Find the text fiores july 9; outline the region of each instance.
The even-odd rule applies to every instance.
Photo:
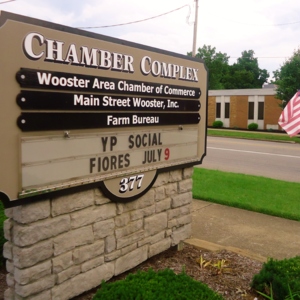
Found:
[[[145,165],[169,160],[170,156],[170,148],[164,148],[163,145],[161,133],[145,133],[143,134],[133,134],[128,136],[128,150],[140,150],[140,154],[135,156],[142,159],[138,164],[141,165]],[[90,158],[89,161],[89,173],[92,174],[122,169],[127,168],[131,166],[131,153],[134,157],[135,153],[136,152],[115,154],[113,152],[117,149],[118,141],[118,136],[111,136],[109,137],[101,137],[101,149],[104,154],[99,154],[99,156]]]

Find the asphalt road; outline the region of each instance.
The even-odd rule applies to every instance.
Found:
[[[277,142],[270,142],[249,140],[217,137],[207,137],[207,154],[204,158],[202,164],[197,166],[205,168],[237,173],[248,174],[288,181],[296,182],[300,182],[300,144],[285,143]]]

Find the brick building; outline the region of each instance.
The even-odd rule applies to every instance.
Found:
[[[279,104],[282,102],[274,97],[276,93],[275,88],[263,88],[261,89],[250,89],[228,90],[209,90],[208,95],[208,126],[211,126],[215,120],[221,120],[223,123],[223,127],[232,128],[247,129],[250,123],[258,123],[258,129],[264,130],[267,129],[279,130],[278,120],[282,110]]]

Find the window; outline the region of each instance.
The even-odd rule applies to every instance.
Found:
[[[248,120],[253,120],[254,118],[254,102],[249,102],[248,105]]]
[[[230,115],[230,103],[226,102],[225,105],[225,118],[228,119],[229,119]]]
[[[258,102],[258,120],[263,120],[264,118],[264,102]]]
[[[221,103],[216,103],[216,118],[221,118]]]

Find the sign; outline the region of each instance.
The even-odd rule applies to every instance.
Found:
[[[173,100],[160,98],[151,99],[144,97],[112,96],[95,94],[73,93],[48,92],[28,91],[22,90],[20,94],[17,97],[17,102],[22,110],[61,110],[70,111],[75,110],[86,111],[90,110],[97,111],[104,111],[108,110],[113,111],[150,111],[171,111],[176,112],[191,111],[198,112],[201,106],[199,101],[180,100],[180,99]]]
[[[0,69],[0,117],[1,121],[0,134],[1,139],[0,158],[1,171],[0,176],[0,198],[6,207],[13,206],[81,188],[99,187],[112,201],[129,201],[139,197],[151,188],[159,172],[186,167],[201,163],[206,151],[207,72],[203,62],[194,58],[55,24],[1,11],[0,20],[0,43],[6,47],[0,47],[1,64]]]

